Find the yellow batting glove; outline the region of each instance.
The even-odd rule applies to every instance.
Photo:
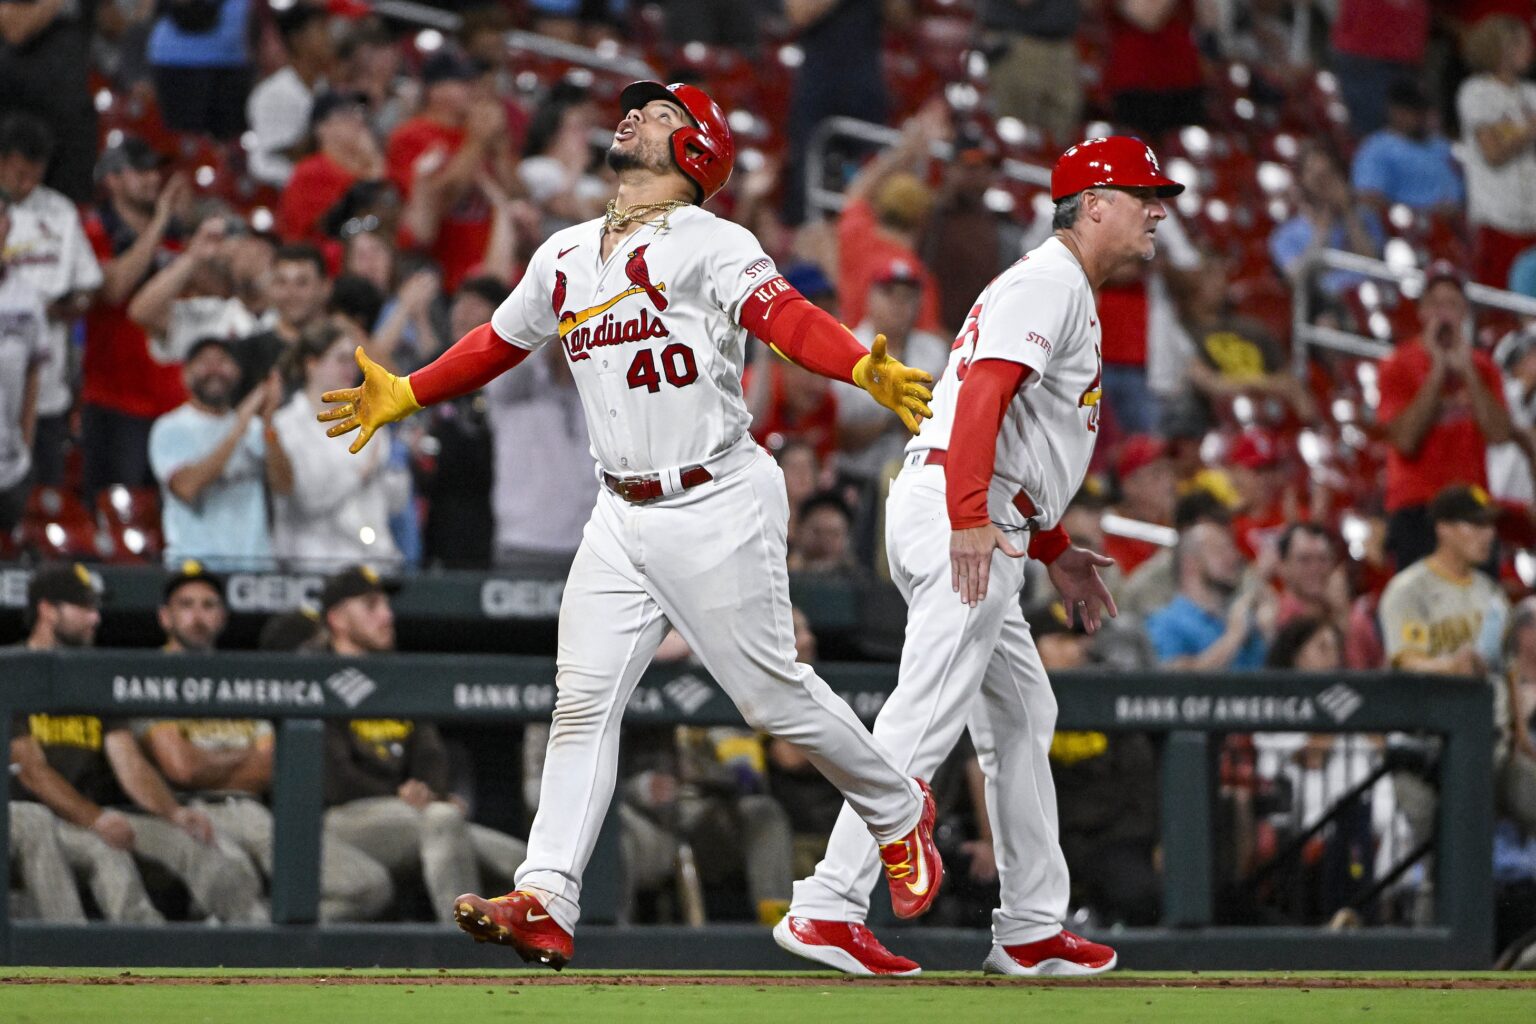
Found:
[[[364,375],[362,386],[326,392],[321,396],[322,401],[336,406],[317,415],[319,422],[340,421],[326,431],[328,437],[337,437],[361,428],[359,435],[349,448],[355,455],[366,445],[377,429],[389,423],[405,419],[422,408],[415,396],[408,379],[394,375],[366,355],[362,346],[357,346],[355,358]]]
[[[924,371],[908,367],[887,355],[885,335],[877,334],[870,352],[859,360],[852,372],[853,381],[867,392],[880,404],[896,413],[908,430],[914,435],[920,433],[920,418],[931,418],[932,413],[927,403],[933,396],[927,385],[933,383],[933,377]]]

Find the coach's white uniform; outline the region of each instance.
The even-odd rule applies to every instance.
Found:
[[[1067,868],[1059,843],[1055,794],[1048,758],[1056,716],[1055,701],[1019,603],[1025,561],[994,552],[986,598],[970,609],[953,590],[944,467],[924,464],[932,451],[948,448],[964,371],[972,362],[993,358],[1023,364],[1033,372],[1007,408],[999,436],[989,500],[990,516],[1020,549],[1028,541],[1024,529],[1053,527],[1081,484],[1094,446],[1101,401],[1101,333],[1092,289],[1078,261],[1054,236],[1000,275],[982,292],[962,329],[932,401],[933,418],[909,445],[903,470],[891,487],[886,514],[890,572],[910,606],[898,686],[876,720],[874,734],[908,773],[928,778],[949,754],[963,728],[969,727],[984,774],[1001,888],[1001,908],[994,913],[994,941],[1003,946],[1048,939],[1061,929],[1070,894]],[[791,915],[819,920],[864,921],[879,868],[874,844],[845,806],[815,875],[796,883]],[[1016,501],[1021,492],[1036,509],[1030,523]]]
[[[579,916],[580,881],[615,786],[620,724],[627,700],[671,623],[753,726],[800,745],[883,843],[899,839],[915,827],[922,807],[915,784],[873,739],[853,713],[808,666],[796,664],[786,567],[788,506],[782,476],[774,460],[751,440],[740,381],[749,333],[736,322],[743,303],[771,302],[788,288],[751,233],[694,206],[672,211],[668,228],[646,223],[601,262],[602,220],[594,220],[555,233],[535,254],[523,280],[492,316],[493,329],[508,343],[533,350],[551,340],[563,345],[582,399],[599,476],[659,478],[663,497],[633,505],[604,485],[570,572],[561,605],[555,707],[537,814],[515,886],[538,894],[556,923],[571,932]],[[699,465],[712,479],[686,486]]]

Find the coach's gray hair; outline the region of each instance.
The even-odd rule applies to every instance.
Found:
[[[1052,223],[1052,230],[1061,230],[1073,227],[1081,211],[1083,192],[1078,192],[1056,202],[1054,209]]]

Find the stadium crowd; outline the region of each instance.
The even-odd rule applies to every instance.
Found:
[[[599,215],[612,187],[602,154],[628,57],[708,88],[729,112],[738,142],[737,172],[713,209],[751,228],[791,282],[867,342],[884,333],[894,356],[938,375],[979,290],[1050,231],[1038,179],[1015,173],[1111,126],[1145,137],[1188,190],[1158,232],[1158,258],[1101,293],[1105,404],[1093,473],[1065,519],[1073,538],[1111,555],[1120,618],[1092,639],[1071,627],[1038,577],[1023,595],[1047,667],[1421,671],[1488,678],[1498,703],[1499,878],[1536,911],[1536,321],[1487,306],[1486,287],[1536,297],[1536,4],[1526,0],[686,0],[435,4],[460,26],[451,32],[376,16],[364,0],[0,1],[0,556],[39,565],[27,602],[30,647],[89,645],[101,608],[77,560],[167,567],[161,621],[169,652],[213,650],[225,617],[219,572],[277,567],[330,574],[315,615],[275,619],[262,645],[374,656],[395,646],[387,594],[376,575],[455,567],[552,578],[567,568],[597,494],[576,389],[557,345],[475,395],[431,408],[352,458],[313,422],[323,392],[354,383],[354,348],[404,374],[489,317],[552,230]],[[271,727],[262,722],[121,722],[36,715],[16,727],[11,844],[39,916],[80,920],[83,903],[48,873],[66,865],[85,880],[90,910],[112,920],[259,919],[270,850]],[[722,872],[747,878],[745,916],[773,918],[837,812],[837,799],[794,748],[735,732],[668,731],[627,741],[623,812],[630,914],[699,914],[667,893],[682,847],[700,846],[706,885]],[[474,822],[462,759],[429,723],[355,721],[327,734],[324,919],[446,914],[450,895],[511,874],[521,842]],[[774,358],[765,345],[752,352],[745,387],[757,440],[780,460],[792,506],[790,571],[878,586],[884,577],[882,506],[906,433],[856,391]],[[1078,901],[1097,921],[1152,924],[1158,917],[1155,749],[1143,736],[1062,732],[1053,755]],[[1382,754],[1381,746],[1279,734],[1229,740],[1222,761],[1234,885],[1304,823],[1301,793]],[[1312,865],[1339,893],[1369,884],[1384,832],[1424,836],[1436,798],[1408,753],[1353,833],[1341,823]],[[995,878],[975,761],[960,751],[940,788],[959,885],[944,919],[974,924]],[[817,133],[835,116],[895,127],[890,146]],[[515,28],[591,48],[584,64],[506,38]],[[144,887],[133,857],[179,879],[182,905]],[[1293,341],[1303,324],[1361,336],[1349,349]],[[1315,262],[1329,250],[1386,260],[1387,275]],[[524,806],[536,805],[538,734],[526,736]],[[394,893],[413,868],[419,891]]]

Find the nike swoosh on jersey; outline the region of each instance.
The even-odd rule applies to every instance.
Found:
[[[557,259],[562,258],[576,248],[579,248],[579,242],[578,244],[559,251],[557,254]]]
[[[525,913],[525,921],[529,924],[551,919],[547,913],[540,913],[529,911]]]

